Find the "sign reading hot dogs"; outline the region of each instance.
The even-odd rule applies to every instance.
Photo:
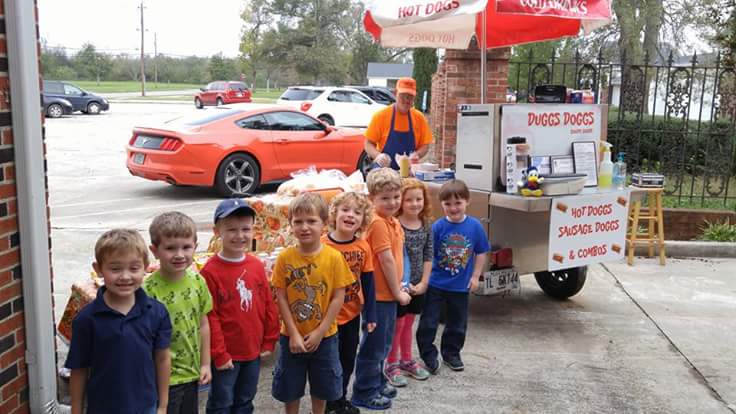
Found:
[[[624,254],[629,198],[628,190],[555,198],[552,201],[549,240],[548,269],[553,271],[620,259]]]
[[[514,105],[504,105],[502,115],[502,123],[501,127],[502,139],[517,136],[525,137],[531,145],[532,155],[571,155],[571,142],[600,141],[603,122],[601,109],[599,105],[543,104],[516,104]]]

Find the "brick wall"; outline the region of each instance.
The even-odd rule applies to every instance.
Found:
[[[5,0],[0,0],[0,413],[6,414],[25,413],[29,412],[28,403],[29,394],[25,358],[25,337],[22,286],[22,277],[20,263],[20,236],[18,230],[13,135],[11,125],[10,98],[5,16]]]
[[[682,209],[675,209],[665,208],[663,212],[664,224],[664,232],[666,240],[681,240],[685,241],[699,238],[702,234],[702,229],[705,225],[706,220],[711,223],[721,223],[728,220],[731,224],[736,224],[736,212],[730,211],[708,210]]]
[[[480,51],[473,43],[468,50],[447,50],[444,57],[432,79],[431,114],[430,123],[435,139],[434,149],[432,153],[433,158],[444,167],[449,167],[455,160],[457,105],[462,104],[480,103],[481,88],[480,79]],[[510,47],[487,50],[486,81],[486,103],[500,103],[505,102],[505,95],[508,85],[508,61],[510,57]]]

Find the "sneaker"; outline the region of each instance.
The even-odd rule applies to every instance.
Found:
[[[380,395],[367,401],[361,401],[354,399],[351,400],[352,405],[356,407],[366,408],[372,410],[386,410],[391,408],[392,402],[390,399],[382,395]]]
[[[440,365],[437,359],[433,359],[435,360],[429,361],[423,360],[426,370],[432,375],[437,375],[440,369]]]
[[[349,401],[345,400],[347,401],[344,402],[342,414],[360,414],[360,410],[356,407]]]
[[[413,359],[409,361],[404,361],[400,362],[399,366],[401,371],[407,374],[413,378],[421,381],[429,379],[430,374],[427,370],[420,365]]]
[[[384,374],[389,384],[395,387],[404,387],[408,385],[408,381],[406,377],[402,375],[402,372],[397,362],[392,364],[386,364],[384,370]]]
[[[459,356],[455,357],[451,357],[447,358],[448,359],[443,358],[443,363],[448,366],[448,367],[454,371],[463,371],[464,369],[464,365],[462,361]]]
[[[398,393],[396,388],[390,384],[388,382],[381,391],[381,395],[387,398],[392,399],[396,397]]]

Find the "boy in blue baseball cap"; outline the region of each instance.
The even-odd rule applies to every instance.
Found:
[[[208,315],[211,333],[212,384],[207,405],[207,413],[253,413],[253,401],[257,390],[261,355],[272,351],[279,336],[279,319],[263,264],[254,256],[246,253],[251,245],[256,212],[244,199],[225,199],[217,207],[214,214],[214,233],[222,239],[222,250],[208,260],[200,272],[206,281],[213,299],[213,309]]]

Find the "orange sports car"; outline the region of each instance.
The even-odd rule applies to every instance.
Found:
[[[274,106],[264,107],[245,104],[211,108],[192,117],[183,117],[168,121],[160,127],[135,127],[127,149],[127,166],[132,175],[152,180],[159,180],[178,185],[212,186],[223,196],[240,196],[253,193],[263,183],[289,179],[292,172],[314,165],[319,169],[338,169],[349,175],[357,169],[365,171],[371,161],[363,151],[364,135],[357,130],[335,128],[299,111]]]

